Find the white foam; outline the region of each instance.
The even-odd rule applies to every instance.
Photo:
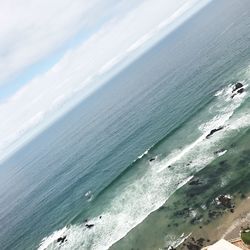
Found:
[[[191,233],[187,235],[184,234],[184,233],[179,237],[174,236],[170,235],[167,235],[165,238],[165,248],[168,247],[168,250],[171,250],[173,246],[175,248],[182,244],[184,241],[192,235],[192,233]]]
[[[47,237],[42,240],[38,249],[40,250],[44,250],[48,248],[50,246],[60,237],[66,232],[67,228],[65,226],[63,229],[55,231],[55,232],[48,237]]]
[[[148,148],[147,150],[138,157],[138,159],[140,159],[144,156],[148,154],[149,150]]]
[[[227,150],[223,150],[223,151],[217,153],[218,158],[219,157],[223,155],[227,152]]]
[[[238,100],[233,100],[228,104],[231,108],[227,108],[224,104],[227,100],[227,95],[222,94],[217,96],[217,99],[213,105],[220,111],[212,119],[203,126],[204,131],[195,141],[185,147],[181,150],[175,150],[163,160],[159,161],[155,161],[146,168],[143,176],[136,176],[130,180],[123,181],[115,190],[108,190],[113,193],[113,199],[103,208],[102,219],[99,219],[99,215],[91,219],[91,224],[95,224],[93,228],[87,229],[84,224],[78,225],[72,225],[67,228],[57,231],[42,241],[39,250],[46,249],[93,249],[97,250],[102,249],[107,249],[113,244],[123,237],[133,228],[144,220],[149,214],[157,209],[164,204],[167,199],[179,188],[189,181],[192,177],[192,173],[200,170],[217,157],[213,152],[218,148],[218,144],[223,138],[237,129],[250,125],[250,116],[245,114],[250,110],[242,111],[241,115],[231,117],[235,110],[244,101],[245,96]],[[206,137],[210,128],[214,128],[215,125],[226,125],[225,128],[208,139]],[[67,235],[67,241],[60,246],[55,242],[57,238],[63,235]],[[143,154],[139,156],[139,159],[148,153],[147,149]],[[192,163],[188,165],[186,163],[192,159]],[[167,166],[174,165],[169,169]]]

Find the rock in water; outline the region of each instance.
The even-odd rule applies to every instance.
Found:
[[[244,87],[242,83],[239,82],[235,84],[232,91],[232,95],[231,98],[235,98],[233,97],[237,95],[237,94],[241,94],[245,91]]]
[[[234,92],[239,89],[242,88],[243,88],[243,84],[239,82],[237,82],[234,87],[233,89],[233,93]]]
[[[244,92],[244,88],[240,88],[242,89],[238,89],[237,92],[238,93],[240,94]]]
[[[207,139],[214,134],[214,133],[219,131],[223,129],[225,127],[221,126],[220,127],[216,129],[212,129],[208,135],[206,137]]]
[[[224,207],[229,208],[233,208],[232,199],[229,195],[221,195],[216,198],[217,204],[222,204]]]
[[[62,236],[64,237],[59,237],[57,240],[57,242],[62,244],[63,243],[66,241],[66,236]]]
[[[90,228],[94,227],[94,224],[85,224],[85,225],[88,229],[92,229]]]

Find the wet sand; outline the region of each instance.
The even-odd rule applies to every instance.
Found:
[[[216,219],[209,224],[198,228],[192,232],[192,234],[176,249],[183,249],[181,250],[192,249],[201,249],[201,247],[213,244],[213,243],[222,238],[223,238],[229,241],[234,239],[239,238],[241,229],[250,226],[250,194],[243,198],[237,197],[234,202],[235,202],[235,207],[233,211],[234,212],[228,211],[220,217]],[[202,244],[198,243],[202,240]]]

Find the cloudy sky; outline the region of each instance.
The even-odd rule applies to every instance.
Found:
[[[162,37],[169,33],[190,16],[211,0],[204,0],[97,0],[0,0],[0,7],[0,139],[0,160],[11,151],[33,135],[40,129],[57,117],[67,105],[71,105],[76,96],[83,98],[90,94],[104,81],[105,77],[112,75],[118,67],[129,62]]]

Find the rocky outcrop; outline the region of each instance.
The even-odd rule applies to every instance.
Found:
[[[94,227],[94,224],[85,224],[85,225],[88,229],[92,229],[90,228]]]
[[[231,98],[234,98],[237,94],[241,94],[245,91],[244,86],[242,83],[238,82],[234,85],[232,92],[232,94]]]
[[[209,138],[215,133],[223,129],[225,127],[221,126],[215,129],[212,129],[208,135],[206,136],[207,140]]]
[[[57,240],[57,242],[61,244],[67,241],[66,236],[62,236],[64,237],[59,237]]]
[[[234,92],[242,88],[243,88],[243,84],[239,82],[237,82],[234,86],[232,93],[233,92]]]
[[[219,196],[215,199],[218,205],[220,205],[220,204],[224,206],[226,208],[230,208],[230,209],[234,207],[233,204],[231,196],[227,195],[221,195]]]
[[[152,162],[156,160],[155,156],[154,158],[153,156],[150,160],[149,158],[149,162]]]
[[[198,185],[202,184],[202,183],[199,178],[194,178],[190,180],[188,184],[191,185]]]

